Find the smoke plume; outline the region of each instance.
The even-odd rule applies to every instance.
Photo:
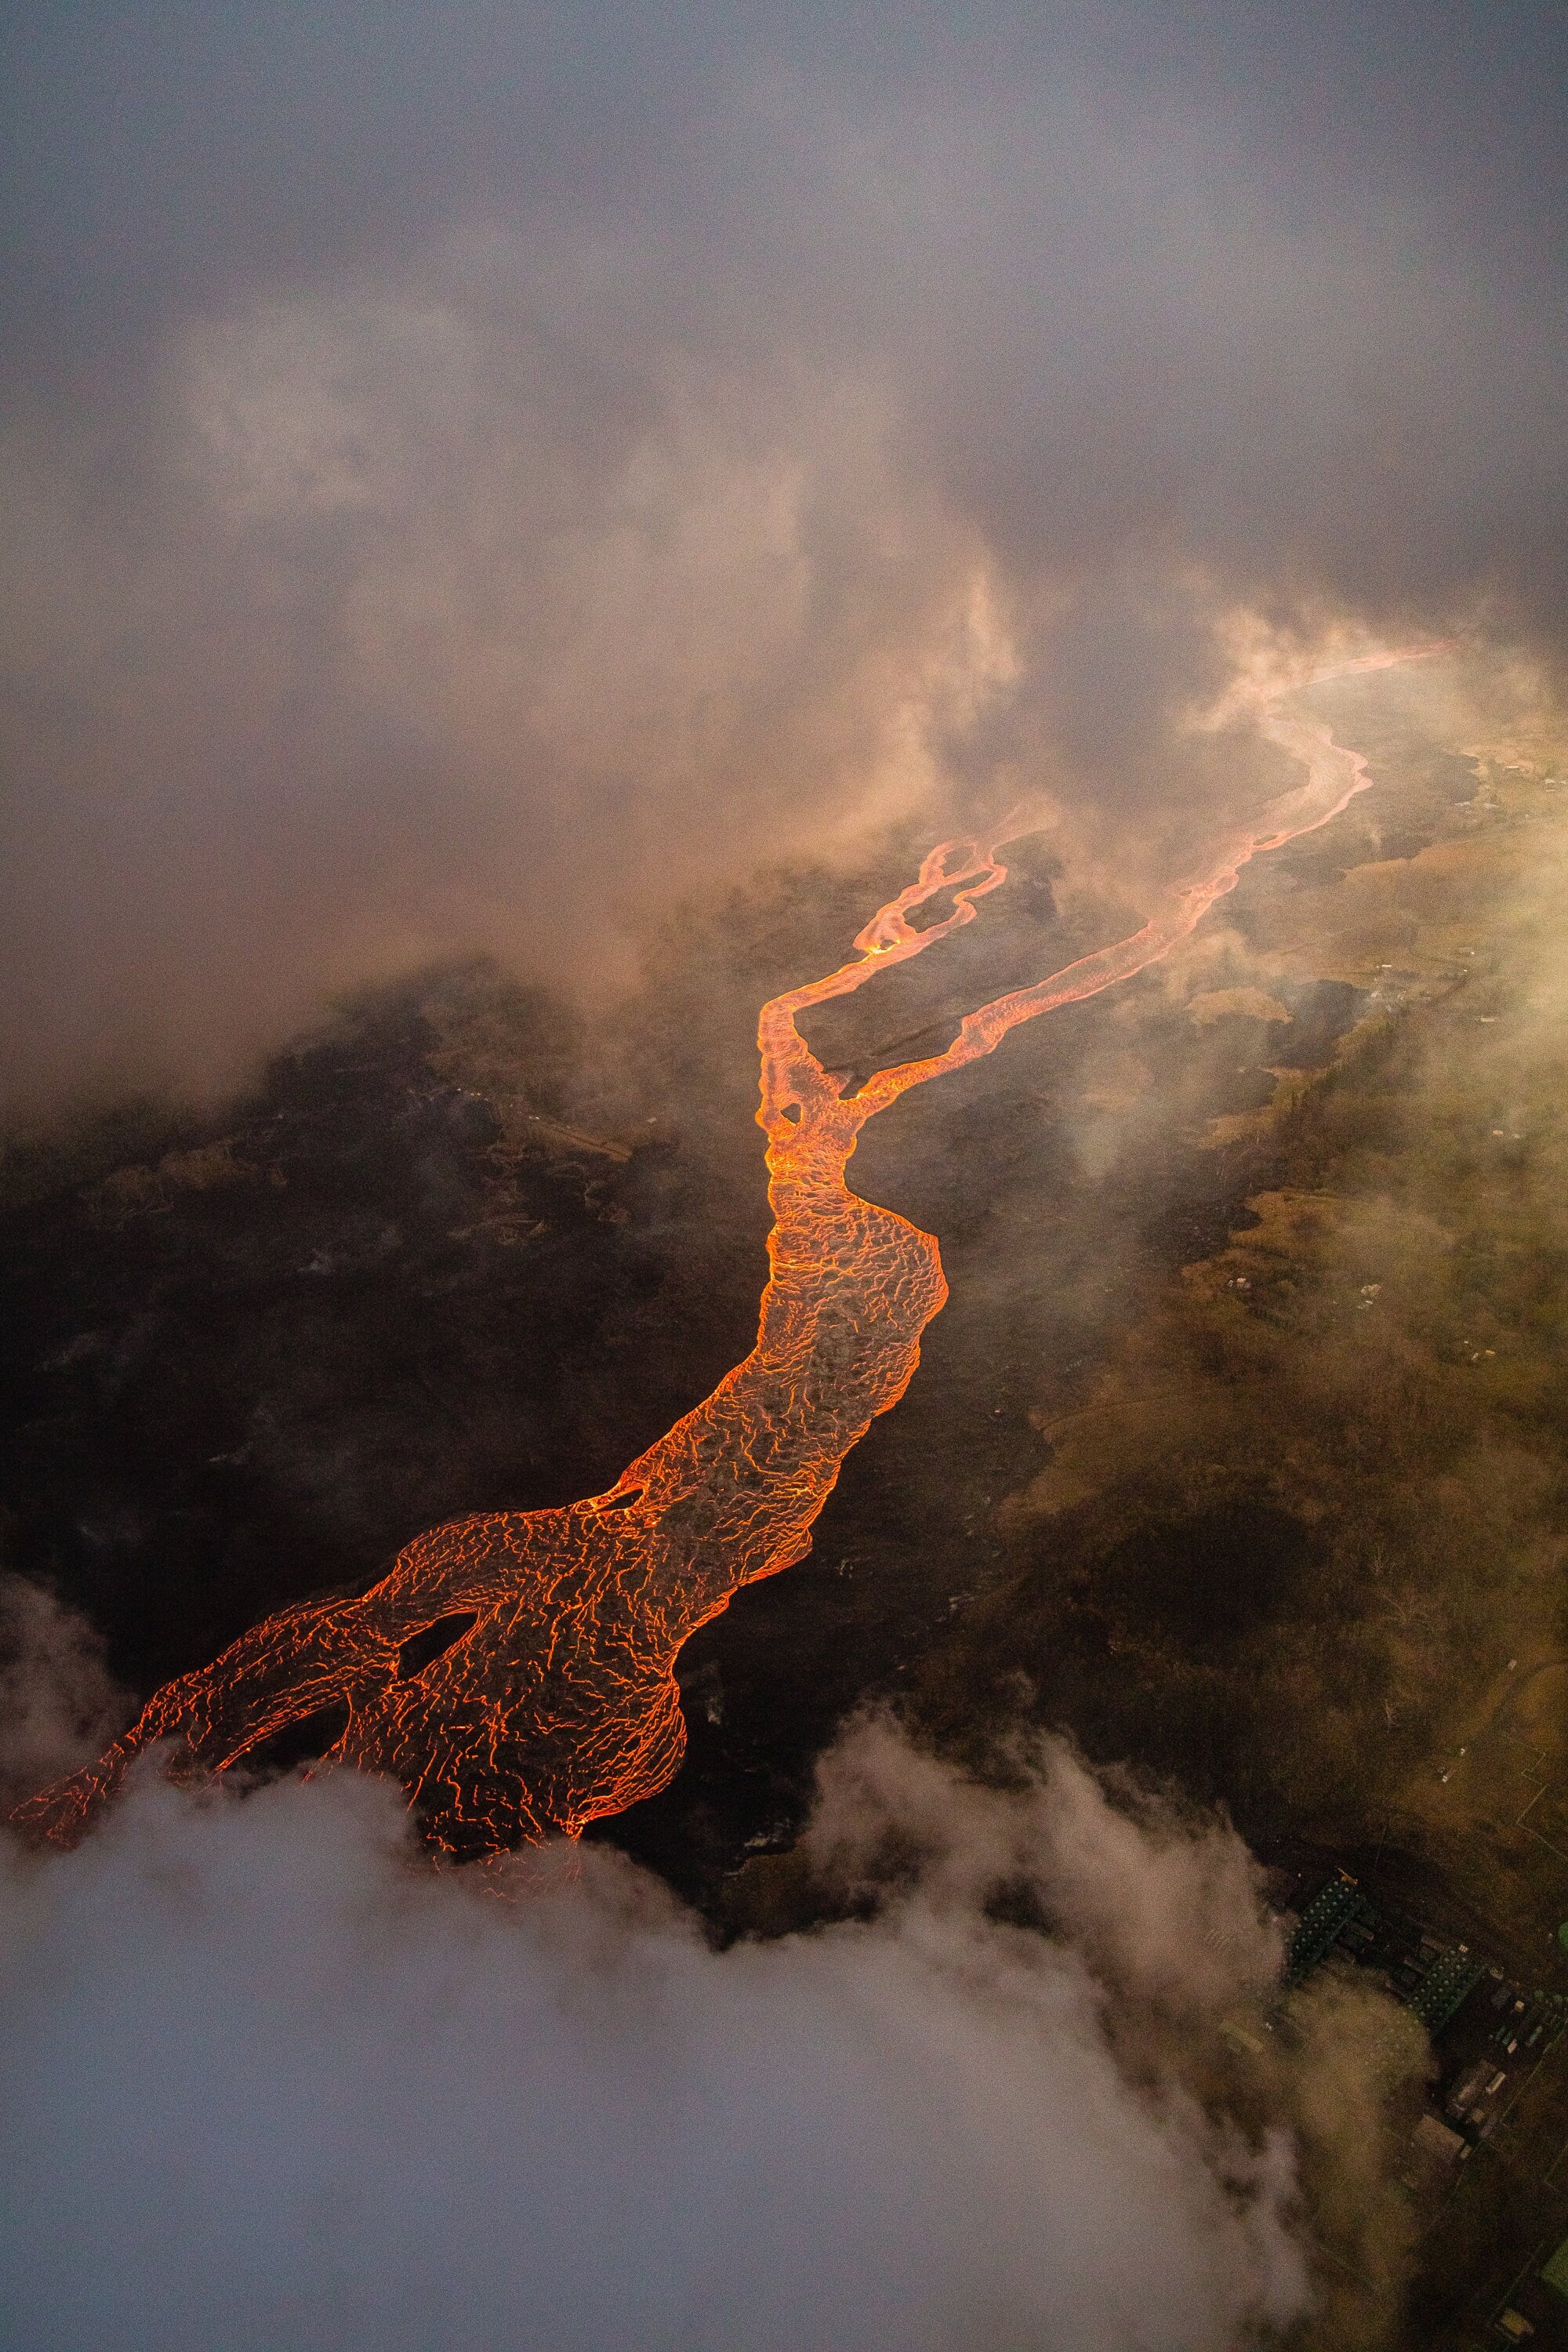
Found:
[[[123,1726],[132,1707],[128,1695],[117,1686],[106,1665],[103,1642],[83,1618],[65,1606],[46,1588],[16,1574],[0,1574],[0,1806],[7,1810],[52,1779],[92,1758]]]

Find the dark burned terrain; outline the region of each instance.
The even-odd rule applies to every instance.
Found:
[[[14,1160],[0,1244],[8,1563],[52,1585],[102,1631],[119,1679],[143,1695],[289,1599],[371,1582],[410,1535],[465,1510],[548,1506],[604,1486],[746,1350],[753,1333],[766,1225],[752,1027],[763,997],[830,961],[911,856],[902,841],[863,877],[780,876],[656,942],[645,992],[610,1032],[483,967],[446,972],[360,1003],[271,1066],[248,1099],[197,1118],[141,1106]],[[1381,835],[1356,812],[1247,878],[1184,961],[1021,1033],[994,1059],[901,1103],[866,1133],[853,1180],[940,1235],[952,1291],[910,1394],[851,1457],[806,1563],[742,1598],[684,1654],[689,1759],[671,1790],[603,1830],[705,1901],[748,1853],[788,1843],[808,1793],[812,1759],[840,1717],[868,1694],[909,1692],[950,1738],[1020,1706],[1232,1804],[1256,1835],[1282,1826],[1254,1749],[1279,1738],[1246,1702],[1259,1652],[1322,1621],[1329,1546],[1321,1522],[1255,1465],[1134,1502],[1119,1487],[1109,1517],[1041,1516],[1028,1500],[1128,1335],[1145,1328],[1179,1267],[1214,1260],[1299,1146],[1287,1107],[1365,1021],[1375,977],[1268,951],[1276,916],[1379,857]],[[947,1037],[959,1008],[1115,934],[1120,909],[1057,900],[1049,860],[1025,858],[1003,899],[947,950],[820,1019],[812,1042],[837,1066],[865,1070]],[[1379,824],[1438,833],[1475,770],[1392,740]],[[1105,1685],[1139,1690],[1138,1708],[1107,1704]],[[964,1664],[972,1624],[988,1671]]]
[[[952,1293],[908,1396],[850,1457],[805,1563],[742,1596],[682,1654],[689,1760],[669,1790],[598,1830],[665,1874],[726,1932],[796,1925],[820,1900],[790,1853],[819,1749],[858,1703],[890,1696],[926,1735],[984,1770],[1020,1725],[1065,1728],[1087,1752],[1228,1811],[1257,1850],[1302,1887],[1343,1864],[1381,1904],[1547,1997],[1568,1987],[1555,1928],[1568,1913],[1568,1632],[1563,1623],[1568,1125],[1563,1108],[1564,809],[1542,769],[1436,751],[1367,688],[1338,690],[1338,732],[1370,750],[1378,786],[1330,830],[1258,866],[1165,968],[1018,1033],[994,1058],[905,1099],[866,1131],[852,1181],[940,1236]],[[142,1104],[9,1157],[0,1242],[5,1565],[52,1586],[100,1629],[120,1682],[143,1695],[289,1599],[370,1583],[413,1534],[461,1512],[548,1505],[600,1489],[744,1353],[753,1338],[767,1226],[752,1032],[764,997],[831,962],[912,861],[902,841],[860,876],[779,875],[655,940],[637,1000],[595,1023],[486,967],[443,971],[359,1003],[271,1066],[247,1098],[202,1116]],[[1531,2265],[1568,2225],[1568,2042],[1537,2067],[1429,2210],[1407,2341],[1468,2352],[1516,2288],[1546,2327]],[[967,935],[819,1018],[811,1041],[830,1065],[858,1074],[947,1040],[959,1010],[1126,929],[1127,910],[1075,898],[1038,856]],[[1363,2280],[1370,2346],[1399,2289]]]
[[[739,987],[732,972],[692,974],[691,1000],[649,1018],[640,1096],[592,1057],[559,1006],[476,969],[359,1005],[326,1035],[276,1061],[251,1098],[202,1120],[136,1109],[13,1171],[0,1245],[8,1564],[52,1585],[103,1633],[116,1676],[138,1693],[198,1664],[282,1601],[372,1581],[410,1535],[468,1509],[551,1505],[604,1486],[748,1349],[765,1268],[763,1151],[747,1093],[716,1065],[733,1034],[751,1080],[753,1008],[721,1022]],[[815,1557],[774,1587],[755,1589],[687,1653],[690,1759],[677,1790],[610,1830],[698,1893],[757,1840],[786,1835],[808,1788],[810,1757],[868,1689],[886,1686],[1003,1561],[994,1508],[1039,1466],[1042,1444],[1030,1422],[1042,1354],[1066,1381],[1159,1259],[1221,1241],[1250,1181],[1239,1156],[1184,1150],[1196,1079],[1228,1107],[1258,1088],[1173,1034],[1178,1085],[1135,1158],[1089,1184],[1075,1162],[1072,1090],[1109,1024],[1089,1006],[1040,1054],[954,1082],[948,1099],[862,1148],[858,1180],[942,1235],[953,1294],[912,1395],[855,1457],[820,1526]],[[1070,953],[1054,919],[1035,927],[1049,957]]]

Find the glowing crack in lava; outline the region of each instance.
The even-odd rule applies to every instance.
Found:
[[[68,1844],[151,1742],[182,1742],[186,1768],[222,1773],[280,1731],[331,1706],[348,1713],[331,1756],[401,1780],[436,1843],[466,1856],[582,1827],[662,1790],[679,1769],[686,1738],[673,1667],[683,1643],[742,1587],[799,1561],[847,1453],[910,1382],[922,1330],[947,1297],[936,1239],[850,1191],[846,1171],[862,1127],[904,1092],[990,1053],[1013,1026],[1137,973],[1186,937],[1249,858],[1330,821],[1366,782],[1365,763],[1317,726],[1268,715],[1266,730],[1307,764],[1308,780],[1224,846],[1209,878],[1174,890],[1136,934],[968,1013],[946,1052],[879,1071],[848,1097],[799,1036],[798,1015],[929,950],[974,916],[975,901],[1005,880],[996,842],[951,841],[931,852],[915,881],[867,923],[844,966],[764,1005],[760,1019],[762,1108],[773,1222],[756,1347],[705,1400],[628,1465],[610,1490],[563,1508],[469,1516],[417,1537],[366,1595],[288,1607],[252,1628],[207,1667],[168,1683],[102,1759],[22,1806],[16,1822]],[[948,892],[952,910],[917,930],[909,917]]]

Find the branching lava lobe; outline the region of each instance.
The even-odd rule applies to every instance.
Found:
[[[1206,880],[1173,890],[1138,933],[969,1013],[945,1053],[880,1071],[847,1098],[799,1036],[800,1013],[861,987],[880,970],[922,953],[974,917],[975,902],[1006,878],[997,852],[1024,824],[991,842],[951,841],[931,853],[915,881],[869,920],[840,969],[770,1002],[761,1013],[762,1108],[773,1223],[756,1347],[707,1398],[628,1466],[610,1491],[560,1509],[472,1516],[419,1536],[364,1597],[285,1608],[247,1632],[208,1667],[167,1684],[104,1758],[19,1808],[17,1823],[69,1844],[149,1744],[176,1740],[188,1768],[221,1774],[286,1727],[332,1706],[349,1716],[331,1756],[400,1779],[438,1846],[468,1856],[581,1828],[661,1790],[679,1769],[685,1737],[674,1670],[681,1645],[742,1586],[797,1562],[847,1453],[909,1386],[922,1330],[947,1297],[935,1239],[849,1190],[846,1169],[864,1124],[907,1090],[989,1053],[1019,1022],[1094,994],[1170,952],[1254,855],[1330,821],[1366,782],[1364,762],[1309,723],[1268,718],[1268,731],[1307,763],[1308,780],[1226,846]],[[952,912],[918,930],[908,918],[946,891]]]

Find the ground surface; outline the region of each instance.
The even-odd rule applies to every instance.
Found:
[[[1568,1631],[1562,1608],[1568,1302],[1568,960],[1562,944],[1568,788],[1552,746],[1436,744],[1409,700],[1374,679],[1320,691],[1340,737],[1369,751],[1375,786],[1331,829],[1253,867],[1192,942],[1126,989],[1018,1033],[994,1059],[900,1104],[868,1132],[851,1178],[941,1237],[952,1294],[908,1397],[852,1456],[805,1564],[742,1597],[683,1656],[689,1759],[668,1793],[605,1829],[734,1925],[782,1924],[778,1870],[809,1796],[811,1760],[843,1714],[868,1695],[895,1695],[939,1738],[973,1756],[1022,1717],[1226,1807],[1258,1851],[1334,1860],[1531,1986],[1568,1989]],[[910,861],[893,843],[874,872],[783,877],[670,932],[635,1013],[608,1037],[484,970],[447,974],[361,1007],[274,1066],[246,1102],[195,1118],[143,1107],[11,1161],[0,1244],[6,1558],[88,1612],[127,1687],[145,1694],[291,1596],[371,1580],[408,1537],[459,1511],[553,1503],[601,1488],[748,1348],[766,1228],[752,1031],[761,998],[826,964]],[[1559,2047],[1432,2212],[1411,2342],[1480,2344],[1510,2284],[1568,2225],[1568,2052]],[[999,985],[1052,969],[1100,936],[1114,910],[1072,897],[1037,856],[987,935],[812,1034],[831,1061],[867,1068],[946,1035],[982,970]]]

